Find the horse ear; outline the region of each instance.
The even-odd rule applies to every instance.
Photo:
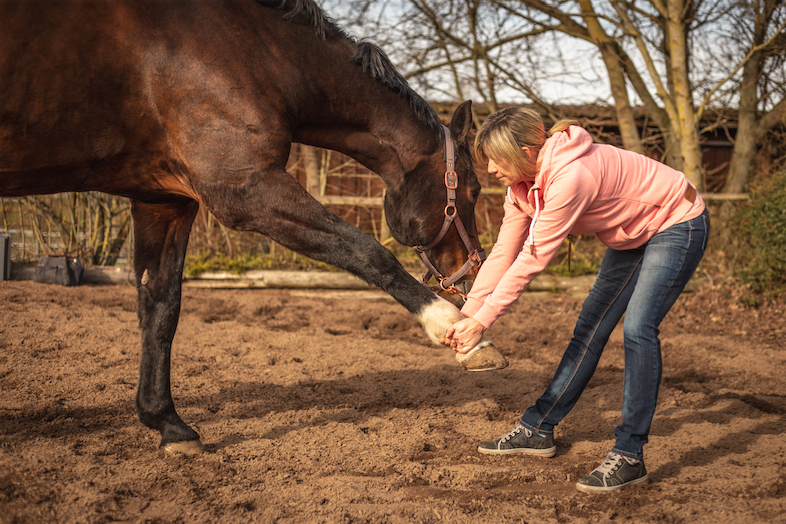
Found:
[[[451,134],[458,143],[462,143],[466,140],[467,136],[471,130],[473,122],[471,108],[472,104],[472,100],[467,100],[458,106],[454,113],[449,127]]]

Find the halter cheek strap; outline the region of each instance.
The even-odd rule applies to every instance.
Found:
[[[465,295],[455,288],[454,284],[474,266],[479,266],[487,258],[484,249],[475,249],[458,214],[456,203],[456,190],[458,186],[458,176],[455,170],[455,147],[449,129],[443,125],[445,141],[445,152],[446,170],[444,180],[447,191],[447,202],[444,212],[444,218],[441,230],[435,239],[428,245],[413,247],[429,271],[421,277],[422,283],[436,291],[440,289],[466,297]],[[447,232],[451,224],[455,224],[457,231],[469,254],[466,263],[449,277],[443,276],[430,261],[426,252],[438,244]],[[429,286],[428,282],[433,274],[439,282],[439,286]]]

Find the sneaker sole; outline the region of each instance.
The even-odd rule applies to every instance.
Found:
[[[551,448],[539,449],[526,448],[502,449],[491,449],[479,447],[478,451],[483,454],[496,455],[528,455],[539,456],[547,458],[553,457],[556,453],[556,446]]]
[[[614,486],[592,486],[579,483],[576,484],[576,489],[581,492],[588,493],[594,493],[616,491],[628,487],[642,484],[650,482],[648,474],[643,477],[632,480],[626,483]]]

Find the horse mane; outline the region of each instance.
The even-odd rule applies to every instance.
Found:
[[[315,32],[320,38],[324,39],[329,36],[333,36],[347,39],[351,41],[353,39],[339,27],[322,9],[314,0],[255,0],[258,4],[280,10],[287,10],[284,16],[285,20],[290,21],[300,15],[304,15],[309,21],[314,28]]]
[[[367,41],[359,41],[339,27],[322,9],[314,0],[256,0],[257,4],[281,10],[288,10],[284,16],[285,20],[290,21],[300,15],[306,17],[314,28],[315,33],[322,39],[331,37],[344,39],[356,49],[351,61],[359,66],[370,76],[407,101],[419,119],[433,129],[442,133],[441,123],[435,110],[419,95],[411,88],[406,80],[396,69],[383,50],[376,45]]]
[[[441,123],[435,110],[419,95],[412,89],[404,78],[395,68],[382,49],[370,42],[362,41],[356,44],[356,50],[352,61],[362,67],[363,71],[369,74],[374,79],[378,81],[407,101],[420,120],[436,130],[442,133]]]

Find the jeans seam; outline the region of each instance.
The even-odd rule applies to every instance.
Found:
[[[703,226],[704,230],[704,237],[702,245],[702,251],[706,250],[706,247],[708,239],[709,234],[708,233],[709,225],[709,221],[705,211],[701,216],[703,220],[702,221]]]
[[[545,420],[564,394],[566,390],[572,382],[586,355],[586,353],[596,334],[600,324],[609,310],[616,301],[631,279],[634,272],[641,262],[641,256],[635,265],[634,265],[625,281],[620,287],[614,298],[611,300],[595,325],[593,330],[587,341],[581,355],[580,359],[566,383],[553,402],[538,422],[538,432],[541,425]]]
[[[668,288],[673,288],[679,275],[684,269],[686,262],[689,258],[691,252],[691,248],[696,234],[701,230],[693,220],[687,223],[687,242],[684,250],[681,250],[681,258],[677,265],[679,269],[671,274],[670,280],[666,284]],[[622,450],[618,447],[616,442],[612,451],[625,456],[629,456],[633,458],[643,458],[643,454]],[[658,318],[664,319],[668,311],[662,313],[661,308],[664,306],[662,302],[656,312]],[[702,222],[704,226],[704,242],[706,242],[706,218],[702,216]],[[653,407],[657,401],[657,391],[655,397],[652,401]],[[624,381],[623,383],[623,392],[624,390]],[[625,343],[627,345],[627,339]]]

